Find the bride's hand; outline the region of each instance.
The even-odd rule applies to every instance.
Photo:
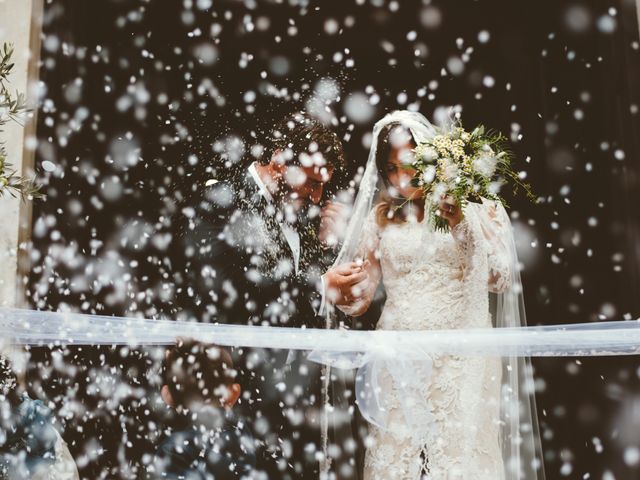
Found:
[[[438,208],[440,212],[440,216],[448,221],[451,230],[461,222],[463,217],[462,210],[454,198],[450,196],[445,196],[440,202]]]
[[[348,305],[358,300],[364,293],[368,285],[369,276],[366,270],[368,263],[363,264],[355,262],[345,264],[336,266],[327,271],[324,276],[327,293],[329,301],[336,305]]]

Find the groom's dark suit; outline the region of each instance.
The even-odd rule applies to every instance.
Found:
[[[279,204],[266,197],[247,168],[242,168],[225,180],[208,182],[209,186],[199,189],[182,212],[180,233],[184,250],[184,285],[179,293],[181,306],[199,321],[246,325],[263,325],[301,327],[322,327],[324,320],[316,315],[321,300],[320,277],[333,260],[333,253],[324,251],[318,241],[319,218],[313,219],[301,215],[296,225],[281,226]],[[239,378],[243,391],[239,407],[246,418],[254,419],[253,430],[256,438],[263,442],[257,451],[258,467],[267,472],[269,479],[317,478],[317,464],[316,451],[321,451],[319,444],[320,383],[319,366],[307,361],[300,355],[289,356],[287,351],[237,349]],[[298,272],[292,246],[296,249],[295,234],[298,234],[300,251]]]

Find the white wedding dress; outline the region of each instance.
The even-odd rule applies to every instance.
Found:
[[[500,443],[500,399],[502,363],[500,358],[465,356],[442,356],[431,354],[432,366],[428,373],[428,362],[414,362],[401,374],[409,376],[412,388],[400,387],[398,367],[378,374],[377,383],[384,395],[388,411],[388,420],[385,429],[372,425],[365,460],[364,480],[416,480],[422,478],[433,480],[504,480],[504,465]],[[493,328],[489,305],[489,291],[499,292],[507,288],[510,276],[507,253],[496,236],[483,226],[480,216],[493,222],[497,232],[505,224],[506,211],[485,200],[483,204],[468,204],[463,221],[450,233],[435,232],[423,221],[410,220],[400,224],[389,224],[382,228],[377,225],[372,211],[364,229],[363,253],[376,251],[387,299],[376,329],[385,330],[419,330],[473,328]],[[370,302],[374,289],[370,289],[364,301]]]

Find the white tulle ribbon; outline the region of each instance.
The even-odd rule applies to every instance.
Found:
[[[381,354],[393,357],[420,358],[429,353],[449,355],[500,356],[599,356],[640,354],[640,320],[598,322],[578,324],[529,327],[408,331],[362,331],[212,324],[192,322],[92,315],[73,313],[34,311],[17,309],[0,309],[0,334],[6,342],[25,345],[65,345],[69,344],[100,345],[124,344],[129,345],[160,345],[173,344],[178,337],[189,337],[219,345],[311,351],[327,353],[342,353],[341,362],[362,361],[350,355]]]
[[[249,347],[308,351],[311,360],[336,368],[356,370],[356,399],[363,416],[370,422],[382,428],[389,427],[389,391],[401,392],[403,413],[407,424],[415,420],[416,412],[422,412],[421,425],[431,422],[427,401],[419,386],[428,383],[432,367],[430,354],[480,356],[603,356],[640,354],[640,320],[534,327],[408,331],[357,331],[211,324],[179,321],[116,317],[71,313],[35,311],[15,309],[0,309],[0,337],[7,343],[36,346],[79,345],[166,345],[175,343],[177,337],[189,337],[223,346]],[[421,369],[419,384],[412,380],[418,363]]]

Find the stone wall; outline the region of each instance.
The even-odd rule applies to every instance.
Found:
[[[14,44],[15,51],[13,59],[15,63],[10,81],[13,88],[27,94],[29,104],[33,110],[33,116],[26,124],[24,128],[13,122],[7,125],[1,134],[8,153],[8,160],[16,170],[24,175],[32,175],[33,163],[33,146],[36,141],[26,142],[32,148],[25,148],[25,138],[35,139],[35,108],[37,73],[37,61],[39,53],[39,46],[41,7],[40,0],[0,0],[0,45],[6,42]],[[31,204],[6,194],[0,201],[0,306],[25,306],[26,302],[23,295],[22,280],[28,268],[26,250],[17,248],[30,240]]]

